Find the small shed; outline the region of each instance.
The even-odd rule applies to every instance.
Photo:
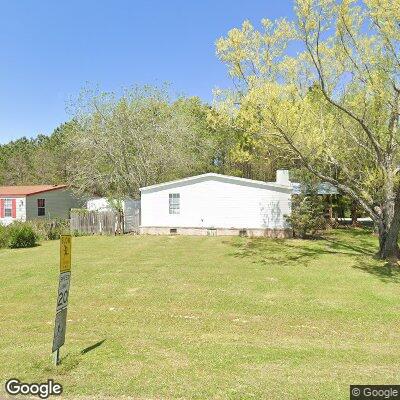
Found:
[[[235,235],[285,237],[291,236],[291,230],[286,221],[285,216],[291,214],[291,197],[292,189],[289,179],[288,171],[278,170],[276,182],[265,182],[218,174],[209,173],[141,188],[141,219],[140,232],[144,234],[178,234],[201,235]]]

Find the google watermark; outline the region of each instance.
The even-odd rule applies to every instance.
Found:
[[[62,394],[63,388],[61,384],[57,383],[52,379],[48,379],[47,382],[39,383],[26,383],[22,382],[18,379],[13,378],[6,381],[5,388],[6,392],[10,395],[23,395],[36,396],[42,399],[47,399],[51,396],[57,396]]]
[[[400,400],[400,385],[350,385],[350,400]]]

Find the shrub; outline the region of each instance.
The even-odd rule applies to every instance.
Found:
[[[2,226],[0,223],[0,248],[8,247],[12,248],[31,247],[35,246],[39,240],[55,240],[59,239],[61,234],[65,234],[69,233],[69,220],[58,219],[54,220],[46,219],[38,219],[33,221],[21,222],[14,222],[7,226]]]
[[[290,223],[295,237],[303,238],[310,237],[314,237],[322,230],[326,229],[327,225],[324,215],[324,206],[320,196],[311,194],[312,195],[303,195],[293,196],[292,208],[292,212],[290,216],[286,216],[286,220]]]
[[[38,237],[33,228],[26,223],[21,223],[15,222],[10,225],[6,228],[8,232],[8,247],[13,248],[22,248],[33,247],[37,245]]]
[[[58,240],[61,234],[65,234],[69,233],[69,221],[61,219],[38,219],[27,222],[33,229],[38,236],[40,240]]]
[[[9,233],[7,227],[4,226],[0,224],[0,248],[3,248],[8,246],[8,239]]]

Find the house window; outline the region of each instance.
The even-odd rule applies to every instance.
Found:
[[[12,217],[12,199],[5,199],[4,202],[4,217]]]
[[[169,214],[180,214],[180,194],[178,193],[170,193],[169,196]]]
[[[38,212],[37,216],[45,216],[45,199],[39,199],[37,200]]]

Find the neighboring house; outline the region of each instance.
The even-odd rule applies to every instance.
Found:
[[[41,218],[69,218],[69,212],[71,208],[80,206],[80,202],[65,185],[34,185],[32,186],[0,186],[0,223],[6,225],[16,220],[24,221]]]
[[[170,234],[211,235],[237,235],[283,237],[291,236],[291,230],[285,220],[285,215],[291,214],[291,197],[292,189],[289,179],[288,171],[278,170],[276,182],[265,182],[211,173],[196,176],[141,188],[141,221],[140,232],[146,234]]]

